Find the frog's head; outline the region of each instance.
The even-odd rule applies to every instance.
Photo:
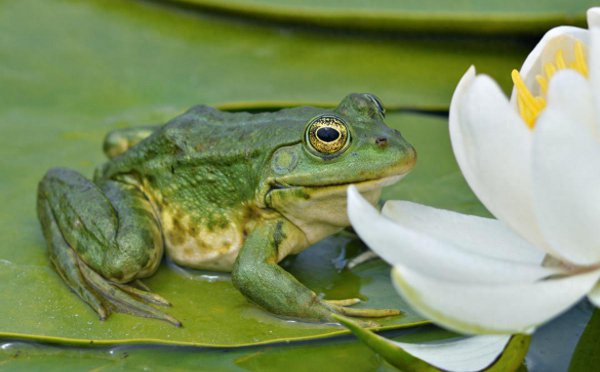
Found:
[[[365,197],[373,203],[378,200],[382,187],[396,182],[412,169],[416,160],[415,150],[396,130],[384,125],[385,110],[378,98],[369,94],[350,94],[333,110],[323,110],[319,113],[312,112],[305,122],[298,124],[298,133],[303,137],[296,143],[282,146],[276,149],[271,157],[267,176],[263,178],[262,196],[265,206],[281,213],[303,231],[311,244],[349,224],[346,212],[346,188],[353,183]]]

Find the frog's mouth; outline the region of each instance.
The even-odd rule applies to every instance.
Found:
[[[270,196],[274,193],[282,192],[284,193],[297,194],[304,199],[308,199],[319,194],[342,194],[345,196],[346,190],[348,186],[352,185],[356,186],[359,192],[368,192],[381,189],[382,188],[394,184],[402,179],[407,173],[399,174],[357,182],[335,183],[315,186],[307,185],[286,185],[274,180],[271,184],[264,198],[269,206]]]

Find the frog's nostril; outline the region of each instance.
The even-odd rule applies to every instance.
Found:
[[[385,148],[383,147],[387,146],[388,140],[386,137],[377,137],[375,141],[376,145],[377,145],[382,148]]]

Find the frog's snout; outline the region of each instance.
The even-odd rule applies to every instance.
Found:
[[[417,159],[417,153],[415,149],[412,145],[408,144],[406,151],[406,162],[409,170],[413,168],[415,166]]]

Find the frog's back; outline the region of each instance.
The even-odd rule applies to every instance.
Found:
[[[257,113],[237,112],[225,112],[206,106],[196,106],[178,118],[166,124],[162,129],[162,135],[186,154],[204,158],[217,157],[224,159],[232,158],[238,160],[250,153],[270,153],[280,146],[290,143],[297,143],[301,141],[305,124],[310,118],[318,113],[318,109],[307,107],[292,108],[274,112]]]
[[[144,127],[132,134],[135,146],[122,151],[103,167],[103,177],[111,177],[116,174],[134,171],[145,173],[157,168],[161,169],[166,164],[172,163],[201,162],[211,163],[211,159],[217,159],[221,162],[239,161],[251,156],[256,157],[270,153],[280,146],[301,142],[303,129],[307,120],[318,114],[320,110],[310,107],[301,107],[272,112],[254,114],[245,112],[224,112],[208,106],[198,105],[163,125],[152,129]],[[107,136],[104,144],[110,140],[112,133]],[[127,129],[119,133],[127,133]]]

